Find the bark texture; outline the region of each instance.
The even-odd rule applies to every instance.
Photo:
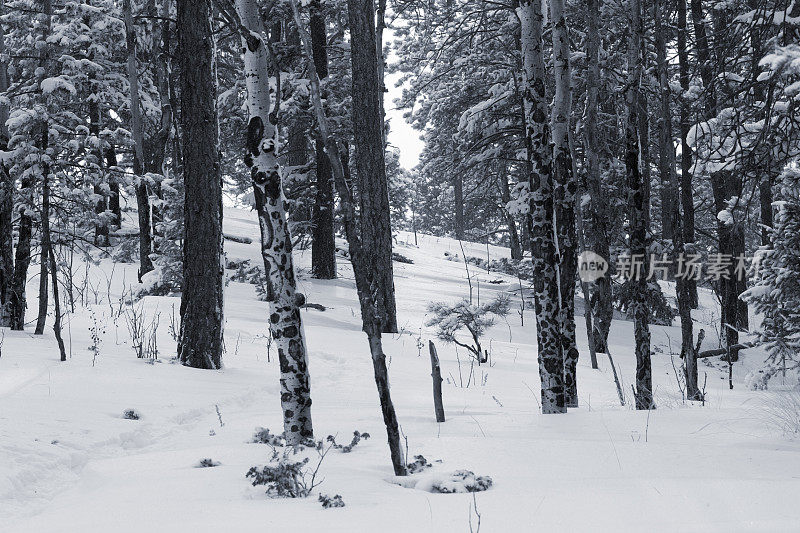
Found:
[[[332,168],[322,140],[318,138],[315,143],[316,179],[317,191],[312,216],[313,233],[312,238],[312,274],[318,279],[333,279],[337,277],[336,267],[335,244],[333,182]],[[312,0],[309,5],[310,15],[310,31],[314,66],[321,81],[328,77],[327,37],[325,16],[322,10],[320,0]]]
[[[539,365],[541,384],[542,412],[546,414],[566,412],[564,384],[564,363],[560,327],[559,273],[557,267],[557,249],[555,239],[553,165],[546,97],[546,81],[542,45],[542,4],[537,0],[521,0],[517,12],[521,25],[521,43],[523,62],[524,86],[523,99],[525,114],[526,140],[530,165],[529,183],[530,205],[530,240],[533,263],[535,304],[536,310]]]
[[[297,291],[292,253],[292,242],[287,219],[286,205],[277,155],[277,136],[276,117],[270,113],[271,99],[268,75],[268,51],[264,41],[256,37],[265,35],[257,3],[253,0],[236,0],[236,10],[244,26],[250,33],[243,40],[245,78],[247,89],[248,123],[245,160],[251,172],[261,233],[261,251],[268,282],[268,299],[270,307],[270,331],[278,351],[281,375],[281,400],[284,422],[284,433],[288,444],[294,445],[313,439],[310,387],[307,356],[300,310],[305,298]]]
[[[222,192],[219,158],[214,53],[214,43],[210,19],[211,3],[207,0],[178,0],[177,7],[181,95],[181,122],[183,133],[183,164],[185,188],[185,230],[183,263],[184,285],[181,300],[181,332],[178,352],[182,364],[197,368],[220,369],[223,337]]]
[[[378,72],[378,60],[376,47],[375,0],[348,0],[348,13],[351,42],[352,86],[353,107],[352,114],[355,154],[355,167],[358,184],[358,195],[360,211],[360,234],[368,267],[368,279],[375,298],[381,331],[389,333],[397,333],[396,307],[393,282],[392,241],[387,178],[385,168],[383,126],[381,107],[382,85]]]
[[[564,0],[549,0],[553,24],[552,29],[553,57],[555,80],[555,95],[552,113],[552,133],[553,141],[556,185],[555,190],[556,209],[557,242],[560,264],[560,307],[561,339],[564,362],[565,400],[567,407],[578,407],[576,371],[579,354],[576,343],[576,329],[574,317],[575,282],[577,271],[577,245],[575,203],[577,188],[577,180],[573,170],[572,154],[569,139],[569,119],[571,112],[571,70],[569,61],[570,51]]]
[[[626,178],[630,225],[630,240],[629,245],[631,257],[639,256],[643,258],[647,256],[647,211],[649,207],[648,188],[643,181],[640,170],[639,121],[641,80],[642,70],[640,51],[643,29],[640,0],[628,0],[627,4],[629,20],[628,55],[628,74],[626,94],[627,114],[625,133],[625,154]],[[645,297],[647,286],[646,273],[642,273],[630,281],[636,285],[635,295],[633,303],[636,368],[635,402],[637,409],[649,409],[653,408],[650,339],[647,304]]]

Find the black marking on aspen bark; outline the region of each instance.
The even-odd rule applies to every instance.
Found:
[[[259,147],[260,142],[263,136],[264,126],[262,120],[259,116],[254,116],[249,120],[246,138],[247,153],[254,157],[259,155],[260,152]]]

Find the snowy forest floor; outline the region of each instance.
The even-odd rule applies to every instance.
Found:
[[[314,430],[318,440],[330,434],[347,443],[354,429],[373,435],[347,455],[332,449],[319,469],[324,482],[308,499],[270,499],[244,476],[250,467],[268,462],[270,448],[249,442],[258,425],[282,432],[276,352],[267,353],[267,304],[258,300],[253,285],[231,282],[226,289],[224,369],[217,371],[194,370],[174,363],[175,343],[168,330],[173,312],[178,315],[179,298],[149,296],[142,301],[148,323],[158,314],[158,359],[153,363],[135,357],[124,317],[110,318],[123,292],[136,283],[136,265],[114,265],[107,259],[87,270],[92,303],[64,317],[70,360],[61,364],[49,323],[45,336],[5,330],[0,361],[0,525],[1,531],[270,531],[468,531],[476,525],[472,494],[440,494],[398,485],[393,477],[366,338],[362,331],[350,263],[339,257],[339,280],[319,281],[301,275],[300,290],[327,310],[306,309],[303,314],[309,351]],[[539,414],[535,318],[529,306],[521,327],[516,296],[509,316],[491,328],[483,339],[491,351],[491,363],[471,368],[467,354],[437,340],[442,369],[446,423],[435,423],[427,342],[434,333],[423,325],[429,300],[455,301],[469,295],[464,263],[445,260],[444,252],[462,255],[458,241],[421,235],[418,248],[410,234],[401,233],[395,250],[415,262],[394,264],[401,335],[385,335],[393,398],[410,456],[423,454],[435,467],[415,476],[425,481],[462,467],[493,478],[494,487],[475,496],[483,532],[542,531],[796,531],[800,522],[800,443],[789,439],[771,421],[790,396],[786,391],[747,391],[744,376],[764,358],[759,350],[745,350],[734,369],[734,390],[728,388],[727,367],[717,358],[700,362],[700,382],[707,373],[707,404],[682,402],[672,363],[679,367],[680,328],[652,326],[653,374],[657,410],[648,413],[631,410],[634,367],[632,322],[614,320],[609,343],[628,396],[628,407],[620,407],[607,357],[600,356],[600,370],[590,369],[583,318],[576,316],[581,356],[577,373],[581,407],[561,416]],[[260,265],[257,221],[249,211],[226,209],[225,233],[252,238],[253,244],[225,242],[228,259],[247,259]],[[469,266],[475,291],[486,302],[500,291],[519,291],[517,279]],[[707,333],[704,349],[717,347],[715,298],[705,291],[695,318]],[[316,493],[341,494],[347,507],[325,510],[317,503]],[[486,245],[463,243],[468,256],[487,257]],[[95,320],[101,340],[97,356],[89,349]],[[299,268],[308,270],[311,250],[296,252]],[[195,468],[204,457],[221,463],[216,468]],[[490,246],[491,258],[507,256],[509,250]],[[141,420],[123,419],[125,409],[136,409]],[[76,266],[75,284],[81,284],[86,269]],[[36,300],[31,297],[28,319],[35,314]],[[36,295],[37,278],[31,280],[29,295]]]

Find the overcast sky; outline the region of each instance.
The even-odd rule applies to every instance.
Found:
[[[414,129],[403,118],[403,111],[395,108],[394,99],[401,97],[402,89],[394,86],[400,74],[386,74],[386,85],[388,92],[385,96],[385,105],[386,117],[390,122],[390,129],[388,140],[391,145],[400,149],[400,162],[402,166],[409,170],[418,164],[420,154],[424,144],[420,138],[420,131]],[[398,58],[390,51],[389,62],[395,62]],[[387,29],[387,41],[392,39],[391,29]]]

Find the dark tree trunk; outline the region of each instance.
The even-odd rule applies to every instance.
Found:
[[[35,334],[39,335],[43,334],[46,323],[48,303],[48,267],[49,259],[48,250],[49,242],[46,242],[46,234],[49,238],[49,183],[48,179],[49,169],[49,165],[43,163],[42,168],[42,205],[40,217],[40,270],[39,301],[37,321],[35,328]],[[43,154],[47,149],[48,143],[48,125],[46,122],[42,124],[42,129],[39,147]]]
[[[382,333],[381,320],[373,294],[380,296],[378,291],[373,291],[373,286],[370,282],[370,264],[364,251],[363,244],[356,230],[355,203],[345,174],[346,158],[344,151],[340,157],[339,149],[329,130],[321,99],[319,80],[313,62],[309,59],[308,69],[310,73],[312,101],[316,118],[320,129],[320,135],[330,159],[336,188],[339,194],[342,211],[342,221],[348,241],[362,317],[362,328],[367,335],[372,357],[374,375],[379,395],[392,464],[395,475],[407,475],[407,468],[400,442],[400,430],[390,393],[385,355],[382,349]],[[310,39],[302,31],[301,36],[308,59],[313,56]],[[301,27],[301,21],[296,1],[292,0],[291,4],[296,25]]]
[[[119,182],[115,168],[118,164],[117,157],[114,145],[111,143],[105,152],[106,164],[108,171],[108,180],[110,192],[108,203],[108,208],[113,216],[112,224],[118,228],[121,227],[122,216],[121,214],[120,191]]]
[[[368,277],[370,285],[375,293],[381,332],[397,333],[397,319],[393,279],[392,242],[387,178],[385,169],[383,128],[380,102],[383,83],[378,76],[378,61],[376,47],[375,6],[374,0],[348,0],[348,10],[351,44],[353,115],[353,124],[355,151],[355,165],[357,177],[361,218],[360,223],[361,237],[368,264]]]
[[[22,181],[22,191],[24,196],[19,207],[19,223],[17,247],[15,253],[15,262],[11,291],[11,329],[20,331],[24,330],[26,307],[27,309],[26,292],[26,287],[28,271],[31,259],[32,219],[29,214],[29,196],[31,192],[31,183],[28,179]]]
[[[184,284],[181,300],[181,331],[178,353],[184,365],[197,368],[220,369],[223,339],[222,192],[222,184],[219,159],[214,44],[210,18],[211,2],[207,0],[177,0],[177,18],[181,91],[181,121],[183,136],[183,164],[185,188],[185,226],[183,268]]]
[[[588,32],[587,37],[587,102],[585,132],[586,171],[587,191],[590,196],[590,226],[588,235],[593,251],[599,255],[610,265],[610,250],[608,230],[608,202],[604,201],[606,197],[603,192],[600,172],[599,155],[600,149],[598,125],[598,89],[600,81],[599,59],[600,41],[598,25],[600,19],[599,0],[588,0],[587,7]],[[608,351],[608,336],[613,316],[613,301],[611,287],[611,268],[595,282],[590,304],[593,312],[593,338],[596,352],[604,353]]]
[[[11,176],[8,166],[4,163],[0,163],[0,327],[7,327],[11,325],[13,302],[14,249],[13,244],[13,195],[15,187],[15,179]],[[0,150],[8,151],[9,133],[6,123],[9,117],[9,103],[4,99],[0,104]],[[2,25],[0,25],[0,93],[4,94],[8,87],[8,75],[5,57],[6,50]],[[5,0],[0,0],[0,11],[5,11]]]
[[[745,253],[745,243],[743,221],[737,220],[734,213],[734,220],[730,225],[717,219],[717,230],[720,254],[730,255],[734,259],[733,263],[727,270],[728,279],[723,279],[719,282],[721,302],[721,326],[727,347],[738,344],[738,332],[735,328],[747,328],[747,310],[746,303],[740,302],[738,296],[746,287],[745,281],[736,279],[735,268],[736,258]],[[717,101],[714,83],[714,72],[708,35],[703,13],[701,0],[691,0],[691,11],[696,38],[698,60],[700,64],[700,72],[703,83],[705,99],[704,118],[709,119],[716,115]],[[711,173],[710,180],[717,214],[728,207],[728,200],[741,197],[743,182],[739,173],[723,169]],[[738,351],[733,351],[733,360],[738,359]]]
[[[99,198],[95,206],[95,213],[97,217],[95,224],[95,231],[94,242],[96,246],[105,247],[109,245],[109,226],[105,216],[108,206],[107,200],[102,183],[96,183],[93,187],[94,192]],[[100,129],[100,105],[97,84],[93,80],[92,85],[92,93],[89,100],[89,112],[90,120],[89,129],[90,133],[99,139]],[[100,179],[101,174],[100,170],[103,164],[102,149],[99,147],[91,152],[91,163],[97,173],[96,179]]]
[[[664,238],[671,238],[673,245],[673,255],[677,257],[685,254],[678,198],[678,182],[675,170],[675,151],[672,139],[672,117],[667,58],[667,38],[663,20],[669,20],[669,9],[663,0],[654,0],[653,5],[660,103],[659,132],[659,170],[664,196],[668,199],[668,203],[662,202],[662,210],[668,209],[666,220],[670,231],[663,233]],[[681,356],[684,362],[684,370],[687,398],[691,400],[699,400],[697,377],[697,361],[693,343],[693,324],[691,314],[691,298],[690,289],[685,278],[677,278],[676,283],[676,291],[681,328]]]
[[[641,80],[641,56],[640,52],[643,32],[641,9],[639,0],[628,0],[629,27],[628,58],[628,76],[626,93],[627,115],[625,134],[625,157],[627,190],[630,224],[630,252],[632,259],[637,257],[643,260],[647,257],[647,211],[649,207],[648,188],[643,182],[640,166],[639,128],[642,124],[638,115],[641,109],[639,101]],[[636,369],[635,403],[637,409],[649,409],[653,408],[649,323],[648,325],[649,312],[645,298],[647,287],[646,273],[642,272],[631,279],[636,288],[633,302]]]
[[[511,255],[511,259],[515,261],[521,260],[523,256],[517,224],[514,215],[505,208],[504,213],[506,220],[506,225],[508,226],[509,240]],[[508,179],[508,164],[502,163],[502,172],[499,178],[501,189],[501,198],[504,206],[507,206],[511,200],[510,187]]]
[[[135,175],[135,190],[138,210],[140,267],[138,275],[140,283],[143,276],[154,269],[150,255],[153,251],[152,237],[151,210],[147,183],[143,177],[145,161],[144,141],[139,100],[138,72],[137,67],[137,46],[131,0],[122,0],[126,36],[127,56],[127,75],[129,83],[132,133],[134,144],[133,171]]]
[[[454,227],[456,239],[460,240],[464,240],[465,234],[464,211],[463,182],[462,176],[457,171],[453,177],[454,203]]]
[[[436,421],[439,422],[445,422],[445,415],[442,398],[442,381],[440,363],[435,346],[432,340],[429,343],[429,349],[432,369],[433,393]]]
[[[333,177],[330,162],[324,148],[324,142],[318,138],[315,143],[316,179],[317,189],[312,218],[313,233],[312,238],[312,274],[318,279],[333,279],[337,277],[336,269],[333,182]],[[312,0],[309,7],[310,11],[310,30],[314,63],[318,75],[322,80],[328,77],[327,39],[325,17],[321,7],[320,0]]]
[[[314,277],[321,279],[333,279],[337,278],[335,250],[335,238],[333,188],[331,166],[321,140],[316,140],[315,145],[317,192],[313,214],[312,266],[312,273]]]
[[[683,234],[683,241],[687,252],[694,250],[695,236],[694,201],[691,170],[693,153],[688,141],[688,136],[690,128],[690,109],[686,98],[682,96],[680,100],[681,168],[680,200],[683,211],[681,222]],[[677,46],[679,65],[679,77],[682,93],[686,94],[689,89],[689,62],[687,42],[687,11],[686,0],[677,0],[678,13]],[[689,295],[691,308],[698,308],[697,286],[695,279],[686,279],[684,282]]]

